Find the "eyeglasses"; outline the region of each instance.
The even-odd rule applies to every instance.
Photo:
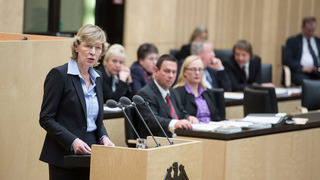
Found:
[[[98,45],[96,46],[94,46],[90,44],[84,44],[83,47],[88,51],[92,50],[94,47],[95,51],[100,52],[102,51],[102,46]]]
[[[204,69],[202,68],[184,68],[187,70],[194,72],[194,73],[199,72],[200,73],[204,71]]]

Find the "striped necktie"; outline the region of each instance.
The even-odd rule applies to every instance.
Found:
[[[167,96],[165,98],[167,102],[167,106],[170,112],[171,117],[174,119],[178,119],[178,117],[175,111],[174,107],[171,102],[169,95],[168,93]]]

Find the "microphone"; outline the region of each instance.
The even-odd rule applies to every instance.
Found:
[[[131,127],[134,131],[137,137],[140,138],[140,137],[132,123],[124,109],[124,107],[120,104],[115,101],[116,100],[110,99],[108,101],[107,99],[106,105],[111,108],[114,108],[119,107],[121,109],[125,116]]]
[[[167,134],[162,127],[154,113],[150,107],[148,102],[144,101],[144,100],[141,96],[137,95],[134,95],[132,99],[135,104],[139,105],[143,104],[147,105],[147,106],[149,110],[152,114],[158,125],[167,139],[170,145],[175,144],[172,141],[171,142]]]
[[[120,102],[122,106],[128,106],[133,105],[133,106],[138,114],[141,120],[148,131],[149,133],[152,137],[156,145],[156,147],[160,147],[161,146],[156,140],[153,134],[145,121],[141,114],[137,108],[135,103],[132,103],[130,99],[126,97],[124,97],[124,96],[120,98],[119,102]]]

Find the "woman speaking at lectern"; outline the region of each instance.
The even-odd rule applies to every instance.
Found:
[[[100,57],[104,54],[108,46],[106,40],[106,36],[103,30],[97,26],[91,25],[85,25],[79,29],[77,34],[73,39],[71,60],[67,63],[61,66],[53,68],[48,74],[44,83],[44,92],[40,115],[40,124],[47,132],[42,151],[39,159],[49,164],[49,179],[89,179],[89,168],[64,168],[64,156],[76,154],[83,155],[91,154],[91,144],[100,144],[108,146],[115,146],[109,138],[102,121],[103,117],[103,98],[101,76],[98,72],[93,69],[93,65],[95,65]]]

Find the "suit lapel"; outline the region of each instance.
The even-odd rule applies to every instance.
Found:
[[[165,109],[165,112],[166,110],[168,116],[171,117],[169,110],[162,96],[160,91],[156,85],[153,80],[150,83],[152,89],[156,95],[158,102],[160,102],[160,109],[163,108],[161,109]]]
[[[100,106],[100,104],[104,104],[103,94],[101,82],[100,84],[101,81],[98,81],[100,80],[98,79],[102,77],[97,77],[96,81],[96,85],[95,89],[98,101],[99,106],[99,115],[98,118],[99,119],[101,114],[102,114],[104,113],[100,113],[101,112],[103,112],[103,106]]]
[[[79,77],[76,75],[70,75],[74,86],[76,91],[81,103],[82,108],[86,118],[87,118],[86,106],[84,94],[82,88],[81,82]]]

